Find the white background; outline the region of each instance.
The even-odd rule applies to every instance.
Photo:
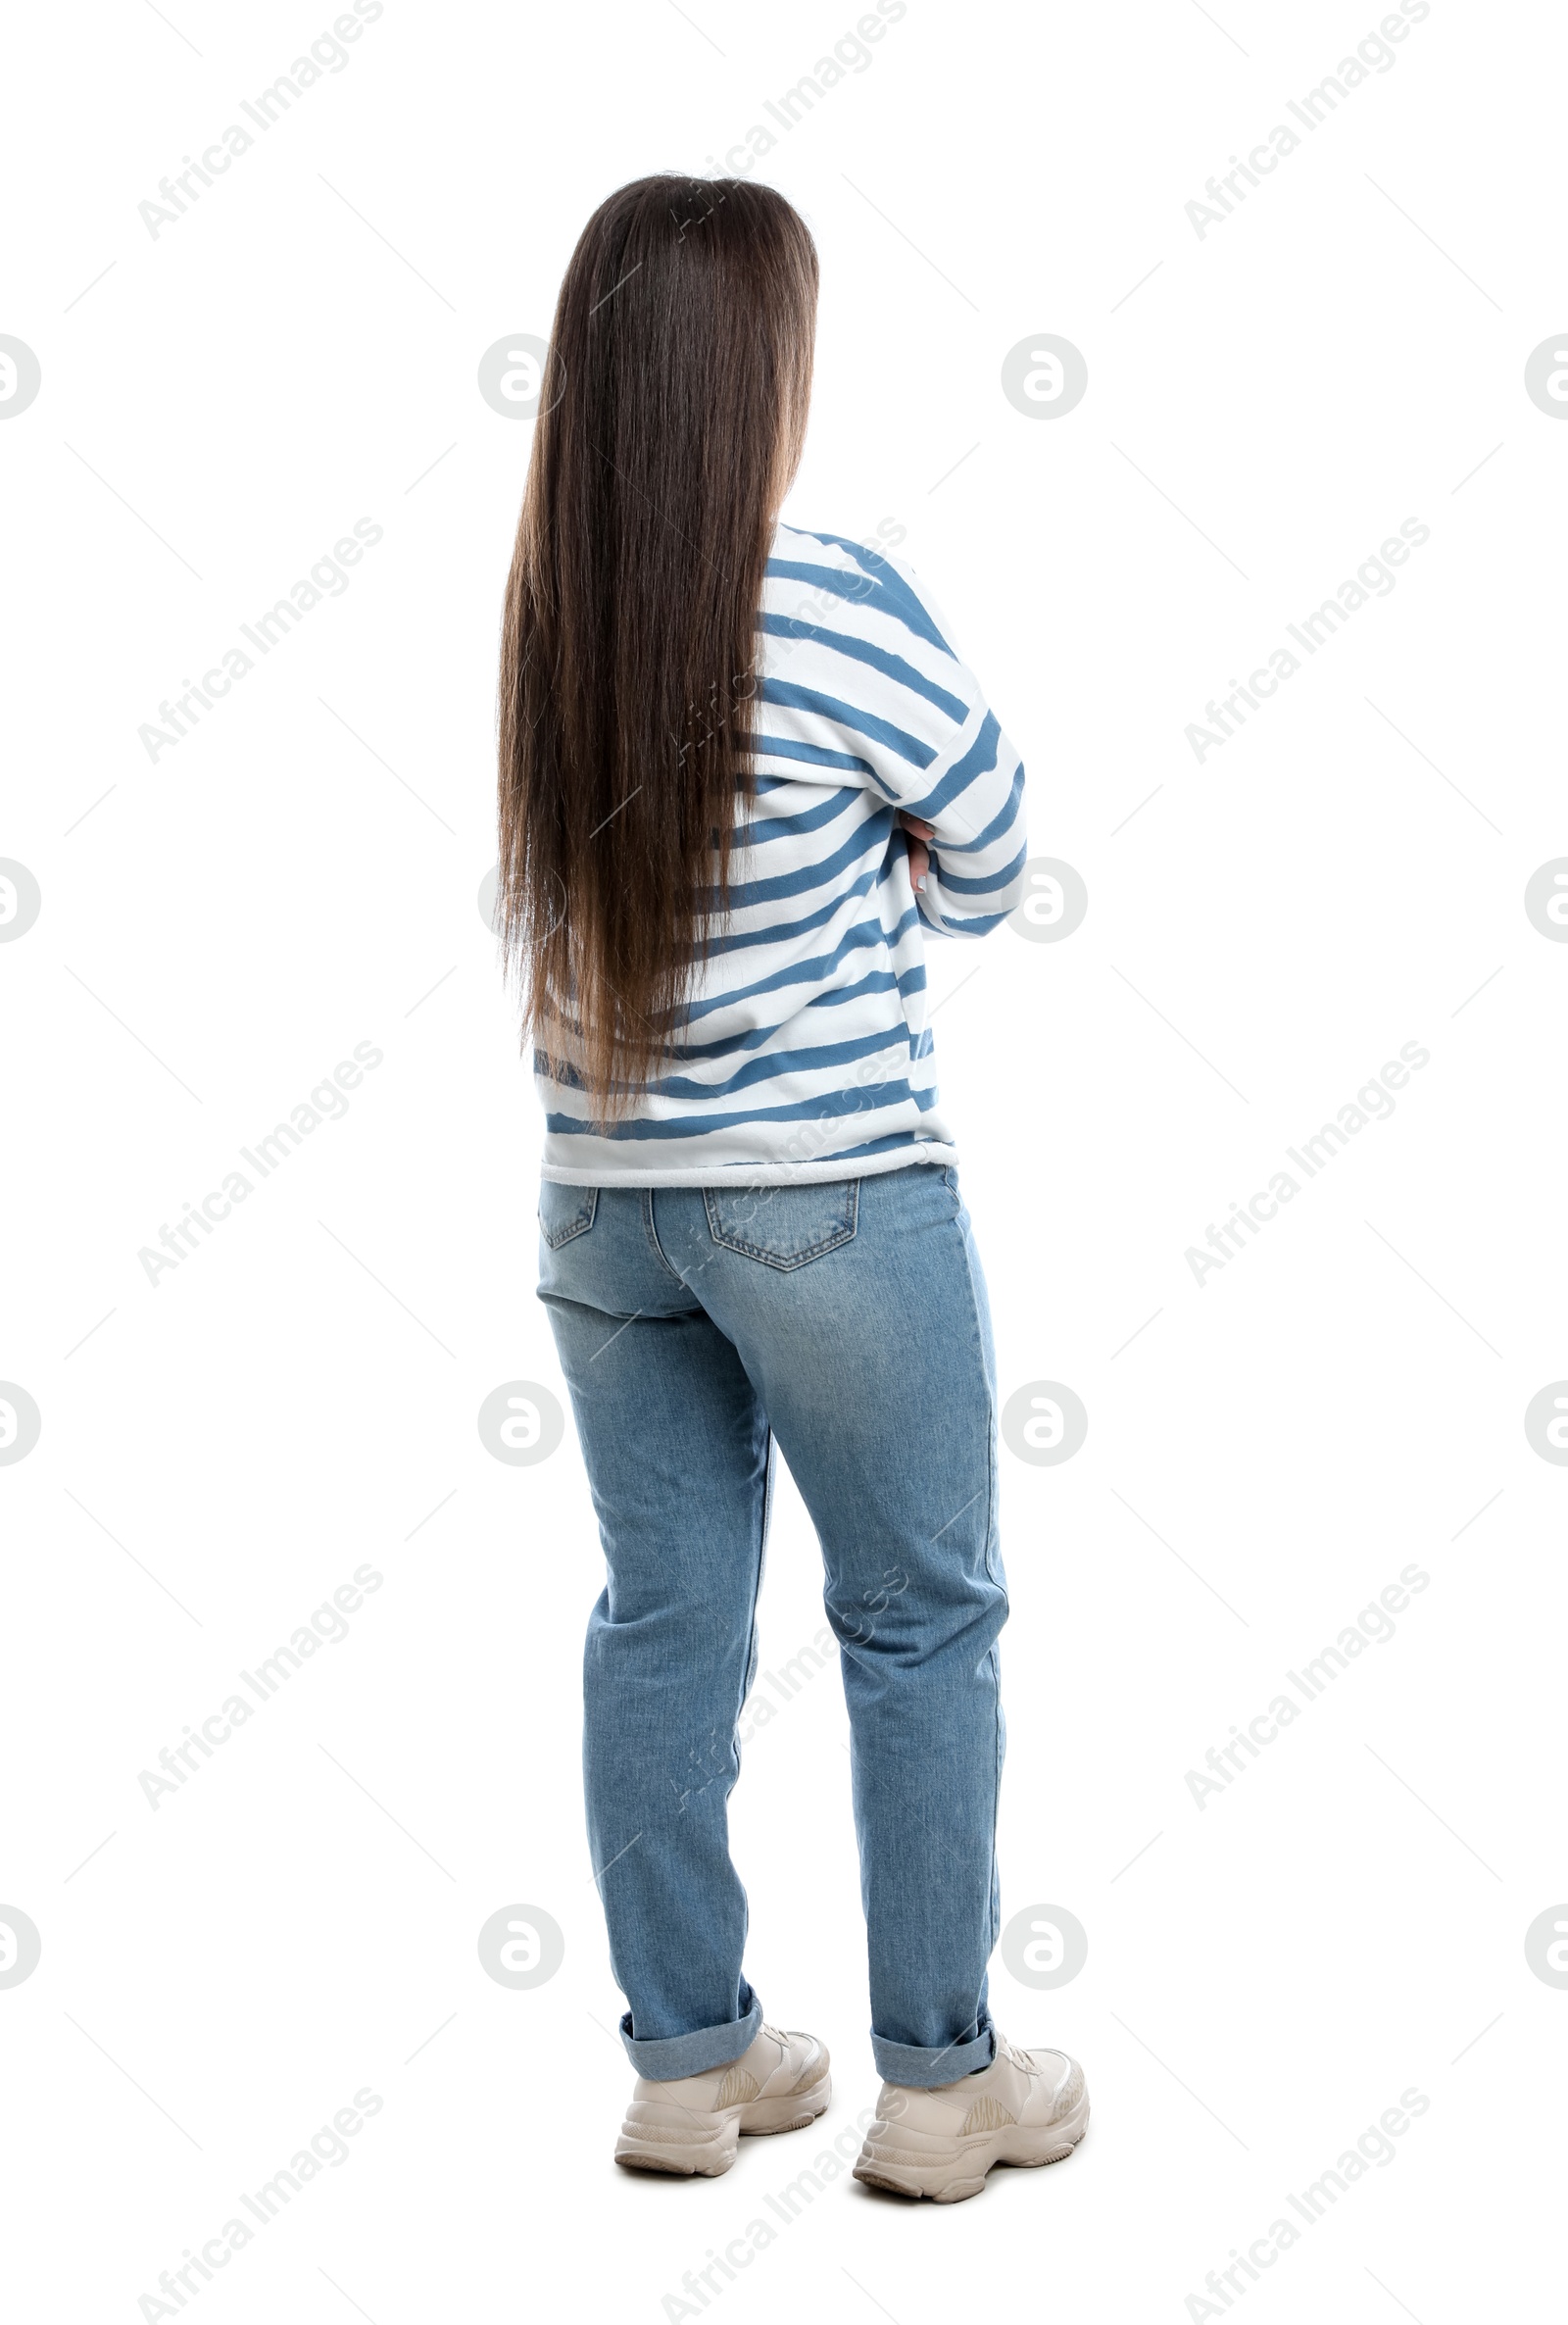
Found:
[[[760,165],[809,219],[824,272],[814,408],[790,519],[860,537],[892,518],[1027,762],[1032,848],[1079,869],[1091,907],[1070,940],[929,947],[941,1076],[994,1303],[1003,1391],[1060,1380],[1088,1406],[1088,1443],[1060,1467],[1004,1459],[1004,1916],[1055,1903],[1087,1927],[1088,1967],[1054,1994],[992,1968],[999,2022],[1084,2058],[1095,2125],[1064,2169],[995,2175],[977,2205],[907,2207],[836,2179],[709,2305],[730,2317],[1169,2319],[1412,2086],[1430,2109],[1235,2305],[1276,2319],[1523,2316],[1556,2258],[1567,1996],[1531,1972],[1523,1933],[1568,1892],[1560,1786],[1563,1474],[1527,1444],[1524,1407],[1568,1368],[1562,1326],[1563,949],[1526,918],[1525,880],[1566,848],[1560,704],[1563,427],[1525,396],[1525,359],[1563,324],[1560,17],[1445,0],[1236,213],[1199,238],[1183,208],[1378,25],[1376,1],[1027,11],[915,1]],[[538,1467],[503,1466],[476,1434],[481,1398],[514,1378],[564,1391],[534,1286],[538,1115],[475,895],[492,862],[497,614],[532,429],[480,400],[478,360],[504,333],[543,333],[574,236],[611,186],[654,169],[707,170],[855,24],[855,9],[615,0],[589,13],[403,1],[156,240],[136,211],[331,23],[332,7],[86,2],[17,18],[9,36],[5,329],[37,351],[42,393],[1,430],[13,696],[0,849],[41,884],[37,925],[0,952],[9,1178],[0,1367],[41,1410],[37,1448],[1,1472],[8,1807],[0,1897],[42,1931],[39,1968],[0,1996],[11,2306],[31,2319],[123,2318],[366,2086],[382,2111],[189,2305],[216,2320],[680,2316],[671,2296],[875,2099],[839,1680],[823,1671],[752,1743],[732,1814],[765,2009],[831,2043],[838,2093],[819,2139],[747,2143],[727,2179],[674,2185],[615,2173],[609,2156],[629,2081],[579,1811],[579,1650],[600,1555],[574,1440]],[[154,766],[136,732],[363,517],[385,529],[350,580]],[[136,1256],[364,1040],[385,1054],[350,1104],[155,1288]],[[1431,540],[1237,735],[1198,764],[1183,729],[1412,517]],[[367,1560],[385,1578],[349,1627],[155,1810],[137,1778]],[[1184,1255],[1409,1041],[1431,1063],[1244,1252],[1199,1285]],[[1225,1793],[1199,1808],[1184,1778],[1413,1561],[1429,1587]],[[822,1624],[815,1544],[786,1490],[771,1545],[761,1659],[776,1667]],[[1044,330],[1083,349],[1090,391],[1060,420],[1026,419],[1000,392],[1006,352]],[[561,1923],[564,1966],[520,1994],[480,1968],[480,1924],[524,1902]]]

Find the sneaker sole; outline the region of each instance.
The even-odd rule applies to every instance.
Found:
[[[737,2105],[713,2114],[696,2115],[654,2100],[632,2102],[614,2150],[614,2161],[624,2168],[681,2176],[720,2176],[734,2165],[740,2136],[770,2136],[806,2128],[821,2116],[831,2102],[831,2073],[804,2090]]]
[[[944,2203],[964,2201],[981,2193],[989,2170],[999,2164],[1034,2169],[1069,2158],[1086,2133],[1090,2110],[1087,2091],[1075,2106],[1054,2123],[1036,2129],[1014,2125],[976,2138],[945,2156],[926,2158],[898,2148],[891,2138],[878,2141],[868,2137],[852,2176],[858,2181],[893,2194]]]

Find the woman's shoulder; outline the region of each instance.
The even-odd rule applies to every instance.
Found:
[[[944,656],[959,659],[946,621],[916,570],[895,552],[883,533],[863,539],[780,521],[775,530],[765,572],[768,606],[785,611],[784,599],[816,597],[824,608],[861,608]],[[889,525],[901,542],[906,537],[903,526]]]

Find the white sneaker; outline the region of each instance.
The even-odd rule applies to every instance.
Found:
[[[1064,2053],[1049,2049],[1019,2050],[999,2033],[992,2065],[947,2086],[923,2090],[885,2082],[853,2177],[871,2186],[948,2203],[979,2194],[994,2163],[1036,2166],[1065,2159],[1083,2137],[1090,2114],[1083,2070]]]
[[[740,2134],[773,2134],[807,2127],[825,2111],[832,2096],[827,2048],[809,2034],[780,2031],[765,2023],[751,2046],[736,2061],[684,2079],[660,2081],[639,2078],[615,2147],[615,2160],[624,2167],[684,2175],[719,2176],[734,2164]]]

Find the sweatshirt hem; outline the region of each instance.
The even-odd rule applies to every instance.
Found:
[[[541,1178],[548,1183],[586,1187],[710,1187],[726,1183],[755,1186],[817,1183],[883,1174],[896,1169],[922,1164],[956,1166],[958,1152],[954,1143],[926,1141],[883,1155],[830,1158],[799,1162],[746,1162],[726,1164],[712,1163],[660,1171],[637,1168],[612,1170],[542,1164]]]

